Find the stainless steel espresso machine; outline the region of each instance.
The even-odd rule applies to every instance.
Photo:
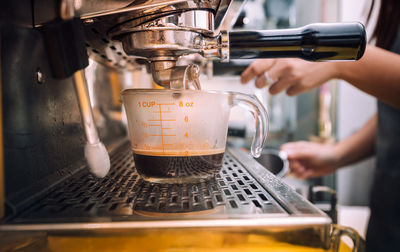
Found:
[[[248,155],[237,149],[226,149],[222,169],[213,179],[193,183],[171,184],[157,184],[144,181],[136,171],[125,127],[121,119],[121,105],[118,99],[123,73],[146,68],[156,84],[168,89],[200,88],[198,66],[190,61],[190,55],[200,55],[204,58],[221,60],[286,57],[296,57],[314,61],[337,60],[356,60],[363,56],[366,44],[365,31],[361,24],[312,24],[298,29],[257,31],[229,31],[244,2],[237,0],[91,0],[84,1],[72,0],[23,0],[1,2],[1,115],[1,140],[3,192],[0,196],[3,216],[0,226],[0,247],[6,251],[133,251],[165,251],[169,249],[201,251],[217,249],[240,249],[255,250],[263,248],[310,249],[337,252],[342,234],[350,236],[354,243],[354,251],[362,250],[362,242],[356,232],[350,229],[332,225],[331,219],[291,189]],[[92,83],[94,93],[90,96],[84,70],[88,65],[88,57],[100,64],[97,76],[107,76]]]

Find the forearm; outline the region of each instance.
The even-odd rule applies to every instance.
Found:
[[[359,61],[351,62],[334,62],[336,70],[336,77],[345,80],[361,90],[374,96],[380,100],[400,109],[400,55],[372,46],[367,46],[364,56]]]
[[[357,132],[338,143],[336,145],[334,149],[337,157],[337,165],[339,168],[356,162],[371,156],[375,153],[375,146],[377,127],[377,113],[374,116],[370,118],[368,122],[359,130]]]

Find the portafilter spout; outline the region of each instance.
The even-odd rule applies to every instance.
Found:
[[[200,70],[198,66],[199,65],[191,64],[184,66],[176,66],[176,61],[154,61],[150,63],[152,76],[155,83],[166,88],[174,89],[179,90],[192,88],[200,91],[201,88],[199,80]]]

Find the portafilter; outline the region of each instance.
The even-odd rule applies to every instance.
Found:
[[[163,86],[170,87],[171,78],[178,67],[184,70],[189,66],[177,66],[176,61],[182,56],[192,54],[199,54],[206,58],[217,58],[224,62],[230,59],[281,58],[287,57],[298,58],[312,61],[357,60],[361,58],[364,52],[366,44],[366,36],[364,26],[359,23],[337,23],[311,24],[300,28],[275,30],[241,31],[229,31],[232,24],[238,14],[244,1],[237,0],[233,1],[224,0],[158,1],[136,1],[128,4],[127,1],[101,1],[96,7],[84,1],[80,7],[75,10],[75,15],[79,15],[84,24],[87,41],[87,47],[95,59],[115,68],[129,68],[139,57],[149,62],[153,78],[156,83]],[[189,79],[196,79],[198,75],[186,71]]]

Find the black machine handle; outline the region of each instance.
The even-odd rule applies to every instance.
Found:
[[[292,29],[274,30],[252,31],[235,31],[229,32],[229,41],[230,59],[236,59],[275,58],[301,58],[306,60],[315,61],[348,60],[357,60],[361,58],[364,53],[366,45],[366,35],[364,27],[361,23],[337,23],[311,24],[300,28]]]
[[[330,204],[330,208],[328,209],[320,209],[323,211],[331,218],[333,223],[337,225],[337,194],[335,190],[329,187],[325,186],[312,186],[308,189],[310,189],[309,194],[309,200],[314,204],[318,203],[317,200],[317,194],[321,194],[322,193],[326,194],[330,196],[329,202]]]

